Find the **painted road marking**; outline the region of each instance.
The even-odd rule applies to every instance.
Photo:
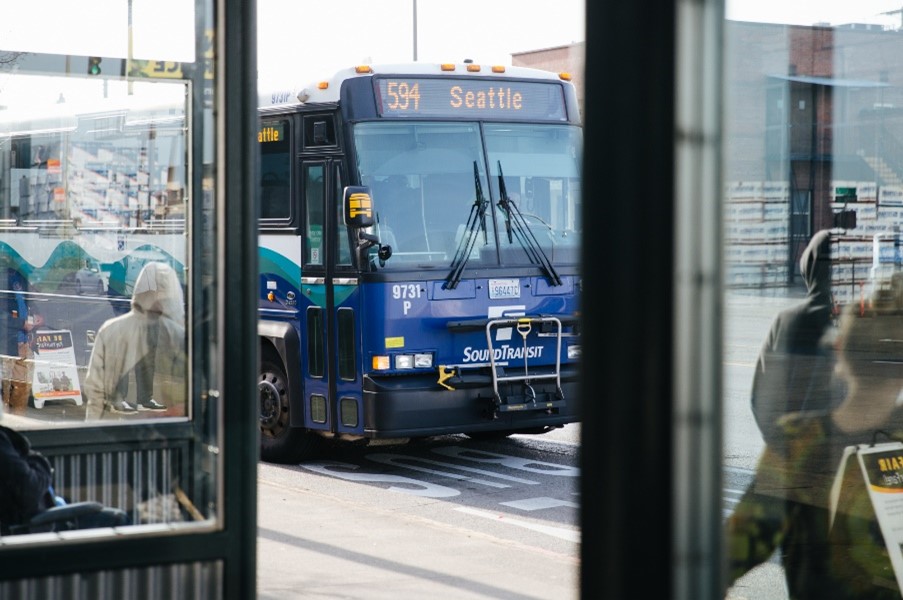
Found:
[[[437,461],[419,457],[391,454],[379,454],[366,455],[368,459],[373,461],[450,478],[470,481],[493,487],[505,488],[510,486],[481,479],[475,479],[449,472],[415,466],[407,463],[414,462],[419,462],[487,476],[512,482],[529,485],[537,485],[539,482],[465,466]]]
[[[573,502],[546,497],[539,497],[522,500],[505,502],[499,504],[525,511],[532,511],[558,507],[579,508],[579,504]]]
[[[563,528],[536,524],[509,517],[506,515],[465,507],[459,507],[454,510],[464,513],[488,519],[496,522],[523,528],[534,531],[560,539],[580,543],[580,532]]]
[[[374,482],[396,484],[387,488],[392,491],[405,493],[423,497],[439,498],[450,497],[460,495],[458,490],[401,476],[393,475],[354,472],[360,466],[352,464],[335,461],[321,461],[317,462],[301,463],[300,467],[314,472],[356,482]],[[398,487],[402,485],[414,487]]]
[[[452,446],[435,448],[431,451],[446,456],[483,464],[493,464],[538,474],[547,475],[573,477],[579,477],[580,473],[579,468],[512,456]]]

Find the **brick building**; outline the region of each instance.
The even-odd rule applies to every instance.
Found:
[[[727,21],[726,30],[724,117],[725,131],[725,227],[728,285],[780,286],[798,282],[797,259],[815,230],[832,228],[842,209],[857,213],[856,227],[836,228],[835,278],[840,303],[856,299],[862,278],[868,275],[873,255],[873,236],[899,226],[903,193],[903,65],[898,58],[903,50],[903,34],[872,25],[798,26]]]
[[[725,26],[724,81],[724,216],[727,285],[734,287],[781,287],[799,283],[797,260],[814,232],[832,226],[841,210],[856,212],[856,227],[836,228],[835,277],[839,302],[853,300],[872,265],[874,236],[903,226],[903,61],[903,32],[873,25],[805,26],[727,21]],[[583,116],[585,41],[568,45],[512,53],[512,64],[572,74]]]
[[[571,74],[577,97],[580,110],[581,121],[583,117],[584,93],[585,42],[578,42],[567,45],[527,51],[512,53],[512,65],[517,66],[530,67],[555,72],[567,72]]]

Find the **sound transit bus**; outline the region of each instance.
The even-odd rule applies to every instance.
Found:
[[[577,374],[579,357],[581,164],[582,136],[576,96],[568,75],[514,67],[484,67],[468,62],[461,64],[369,65],[348,69],[310,87],[263,94],[260,103],[259,265],[260,405],[261,457],[269,461],[296,461],[310,455],[323,438],[369,443],[460,433],[476,438],[500,438],[515,433],[543,433],[578,420]]]

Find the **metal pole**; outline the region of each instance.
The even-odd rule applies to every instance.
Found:
[[[417,59],[417,0],[413,0],[413,59],[416,63]]]
[[[128,0],[128,42],[126,64],[126,71],[127,91],[128,95],[133,95],[133,83],[131,77],[131,73],[133,50],[133,8],[132,6],[133,0]]]

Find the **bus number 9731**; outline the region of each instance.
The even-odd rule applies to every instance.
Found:
[[[380,443],[449,434],[498,439],[514,433],[540,434],[579,420],[577,381],[580,350],[581,128],[575,90],[566,75],[518,67],[414,64],[403,66],[360,65],[305,88],[260,95],[260,172],[259,420],[262,459],[288,463],[311,456],[322,439]]]

